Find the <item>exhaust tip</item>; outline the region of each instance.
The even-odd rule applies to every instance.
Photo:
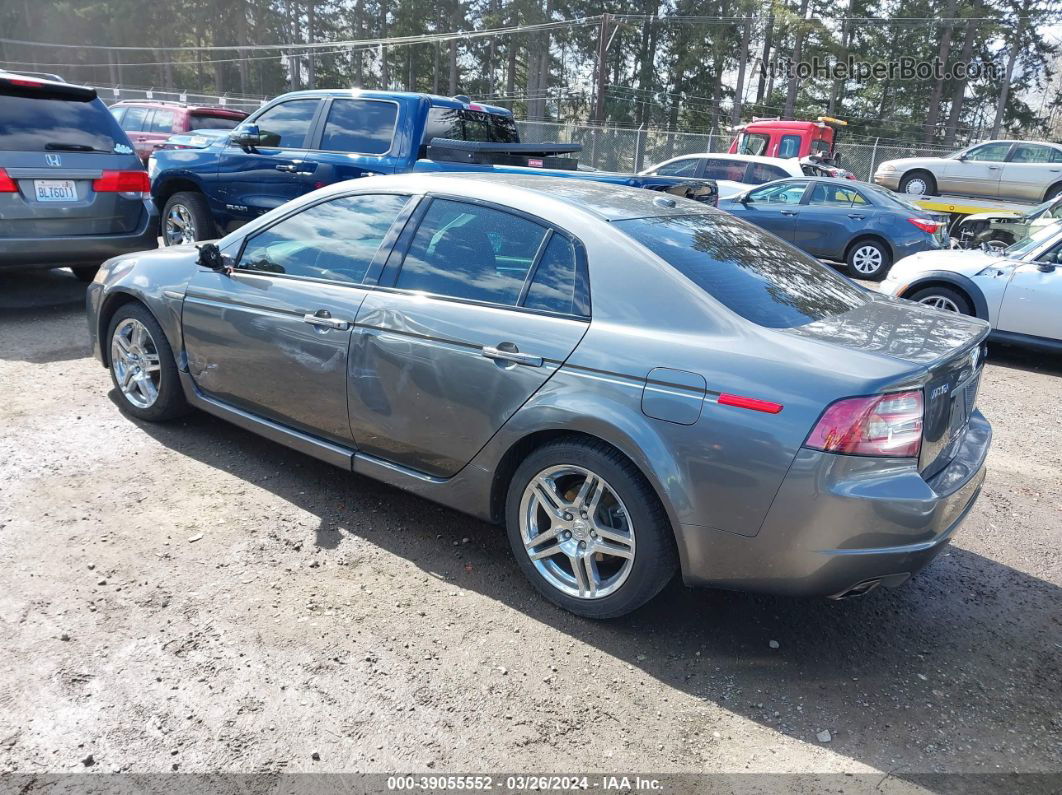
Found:
[[[834,600],[840,600],[852,598],[864,595],[873,590],[881,584],[881,578],[866,580],[861,582],[838,594],[829,597]]]

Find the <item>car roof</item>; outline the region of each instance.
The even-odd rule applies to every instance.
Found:
[[[467,103],[457,98],[426,93],[416,92],[377,90],[347,88],[345,89],[311,89],[289,92],[277,97],[268,104],[272,104],[277,100],[299,97],[358,97],[368,99],[423,99],[429,101],[431,105],[437,106],[470,110],[481,110],[501,115],[512,116],[512,110],[475,101]]]
[[[661,193],[643,188],[599,182],[583,178],[570,178],[531,174],[434,172],[375,176],[360,179],[355,183],[339,183],[332,187],[336,193],[351,189],[352,184],[360,189],[370,187],[381,190],[408,190],[414,193],[446,193],[451,191],[456,195],[506,204],[513,191],[517,191],[538,202],[566,205],[559,212],[580,211],[607,221],[697,213],[716,213],[715,209],[691,199],[668,196],[675,204],[654,201],[661,198]]]

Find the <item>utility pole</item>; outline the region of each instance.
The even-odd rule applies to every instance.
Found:
[[[607,65],[606,61],[610,22],[610,14],[604,12],[601,17],[597,57],[597,76],[596,99],[594,114],[594,122],[599,126],[603,126],[605,115],[605,95],[607,79]]]

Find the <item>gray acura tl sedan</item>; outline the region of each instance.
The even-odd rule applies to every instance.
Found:
[[[975,405],[988,327],[983,321],[868,292],[772,235],[697,202],[610,185],[537,176],[412,174],[366,178],[329,186],[280,207],[217,242],[117,257],[106,262],[88,293],[89,326],[97,357],[109,368],[123,409],[137,419],[161,422],[196,407],[318,458],[505,526],[519,566],[543,596],[575,613],[600,619],[625,614],[655,596],[679,569],[686,584],[841,598],[904,582],[940,552],[972,506],[982,484],[992,430]]]

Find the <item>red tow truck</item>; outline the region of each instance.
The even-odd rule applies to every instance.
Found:
[[[729,149],[729,153],[775,157],[784,159],[797,158],[803,162],[808,161],[835,176],[855,179],[855,175],[839,166],[840,154],[836,149],[836,141],[840,129],[848,124],[844,121],[821,115],[816,121],[788,121],[775,118],[759,118],[737,128],[737,134]]]

